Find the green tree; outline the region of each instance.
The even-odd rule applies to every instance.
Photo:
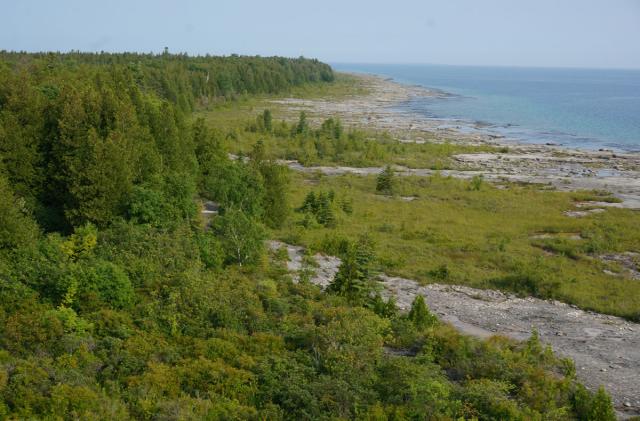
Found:
[[[335,226],[336,221],[331,198],[332,197],[328,194],[323,193],[318,196],[317,201],[317,210],[315,214],[318,222],[326,227],[331,227]]]
[[[219,203],[223,209],[230,208],[237,208],[250,215],[257,218],[261,216],[263,212],[264,194],[264,185],[261,174],[246,164],[239,162],[232,162],[225,158],[210,165],[206,176],[202,181],[202,192],[203,196],[214,201]]]
[[[258,140],[253,146],[251,152],[249,156],[251,165],[256,171],[260,171],[262,166],[264,165],[267,160],[267,155],[264,142],[263,140]]]
[[[295,127],[295,134],[301,134],[305,133],[309,130],[309,126],[307,120],[307,116],[305,111],[301,111],[299,117],[298,121]]]
[[[145,186],[140,185],[133,188],[129,202],[129,208],[127,212],[128,217],[137,224],[149,224],[155,227],[166,227],[173,219],[167,202],[162,192]]]
[[[413,358],[390,358],[383,361],[378,368],[379,375],[374,387],[381,401],[390,404],[397,405],[407,411],[407,419],[454,419],[458,408],[457,402],[451,398],[453,394],[453,387],[444,377],[441,371],[432,365],[416,363]]]
[[[266,233],[260,224],[254,219],[237,209],[232,208],[226,210],[223,216],[216,218],[215,223],[215,230],[222,243],[222,246],[225,252],[227,262],[241,265],[256,263],[262,254],[264,249],[264,241],[266,238]]]
[[[89,262],[81,267],[76,275],[82,278],[79,283],[78,292],[80,299],[84,301],[89,296],[95,293],[102,302],[104,306],[120,309],[129,307],[134,302],[134,290],[132,284],[124,270],[120,267],[110,262],[100,260]],[[80,302],[81,307],[87,303]]]
[[[342,262],[334,279],[327,289],[331,292],[347,297],[352,302],[358,304],[365,304],[370,298],[370,296],[374,289],[371,278],[372,268],[372,264],[375,257],[372,240],[366,235],[362,235],[356,243],[351,242],[347,247],[346,253],[342,257]]]
[[[264,129],[266,132],[270,133],[273,131],[272,114],[270,110],[269,109],[265,109],[262,114],[262,118]]]
[[[437,324],[437,317],[431,313],[426,304],[422,295],[417,295],[414,299],[412,303],[410,311],[408,315],[409,318],[414,324],[417,328],[421,329],[432,326]]]
[[[25,201],[15,196],[9,185],[8,181],[0,170],[0,249],[12,249],[16,247],[25,246],[34,243],[38,235],[38,230],[36,224],[29,218]]]
[[[579,419],[587,421],[594,421],[599,420],[608,421],[612,421],[616,419],[616,417],[610,397],[601,386],[595,394],[590,393],[584,386],[578,384],[574,396],[574,406]]]
[[[333,137],[337,140],[341,139],[344,131],[340,119],[336,119],[336,121],[333,130]]]
[[[259,174],[264,189],[264,193],[262,197],[262,218],[266,225],[272,228],[280,228],[286,219],[289,213],[289,206],[287,196],[287,189],[289,181],[289,173],[288,168],[268,159],[263,141],[260,140],[253,146],[250,158],[251,167],[255,173]]]
[[[370,306],[371,309],[378,315],[385,318],[392,318],[397,315],[398,311],[396,300],[394,296],[390,296],[386,302],[378,292],[374,297]]]
[[[484,179],[482,175],[477,175],[473,177],[469,183],[468,188],[468,190],[477,191],[481,190],[483,183]]]
[[[390,165],[387,165],[382,172],[378,175],[377,179],[376,190],[377,192],[389,195],[393,194],[394,184],[394,172]]]
[[[302,205],[298,210],[302,212],[314,214],[317,212],[317,208],[318,208],[316,196],[314,191],[310,191],[306,195]]]
[[[289,171],[287,167],[270,162],[265,164],[261,168],[261,172],[264,183],[264,195],[263,206],[264,210],[263,219],[265,223],[268,227],[276,229],[282,227],[290,212],[290,208],[288,198],[287,191],[289,183]]]

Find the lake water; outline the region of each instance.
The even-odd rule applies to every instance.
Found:
[[[427,117],[442,120],[447,124],[473,130],[487,131],[522,141],[537,143],[554,143],[570,147],[594,149],[604,148],[631,151],[640,151],[640,70],[565,69],[422,65],[333,64],[335,70],[368,73],[389,77],[398,82],[440,90],[452,94],[444,97],[418,98],[399,105],[400,109],[420,113]]]

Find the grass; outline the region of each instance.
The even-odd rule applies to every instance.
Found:
[[[306,178],[296,173],[291,194],[291,201],[297,207],[309,191],[334,191],[337,198],[352,200],[354,212],[350,215],[337,210],[338,222],[335,228],[314,227],[305,229],[298,223],[303,217],[296,213],[288,226],[274,234],[282,240],[305,245],[320,251],[332,252],[331,247],[339,238],[355,238],[362,233],[367,232],[375,241],[381,270],[389,274],[415,279],[423,283],[436,282],[505,289],[524,294],[557,299],[596,311],[636,319],[640,310],[640,281],[604,274],[603,269],[616,270],[615,265],[591,257],[596,254],[640,249],[640,216],[636,212],[622,209],[609,209],[604,213],[578,219],[563,215],[582,194],[538,190],[535,186],[510,185],[504,191],[485,184],[477,191],[469,189],[469,181],[440,177],[422,178],[414,177],[398,180],[396,197],[375,194],[375,177],[342,176]],[[564,238],[537,240],[530,237],[540,233],[580,233],[582,240],[571,240]],[[417,196],[416,200],[406,202],[400,196]]]
[[[293,207],[298,207],[309,190],[335,191],[337,199],[352,202],[353,214],[347,214],[336,207],[337,223],[333,229],[315,225],[305,228],[300,224],[304,216],[294,213],[288,225],[272,234],[282,240],[330,253],[341,238],[353,239],[365,232],[372,236],[377,245],[379,269],[389,274],[415,279],[424,283],[432,282],[461,284],[482,288],[495,288],[560,300],[591,310],[640,320],[640,282],[627,277],[607,275],[604,271],[619,272],[619,264],[598,259],[598,254],[640,250],[640,215],[633,211],[613,208],[584,218],[569,218],[562,212],[575,209],[575,201],[619,201],[606,192],[588,191],[571,193],[554,191],[548,187],[504,182],[499,190],[490,184],[440,177],[406,177],[396,180],[395,197],[375,194],[375,177],[348,176],[332,177],[292,174],[290,197]],[[358,128],[347,149],[338,155],[332,151],[332,142],[320,143],[314,135],[290,137],[284,128],[281,135],[253,132],[246,129],[265,108],[271,109],[276,126],[290,114],[285,106],[272,103],[276,96],[216,104],[214,113],[203,110],[196,114],[224,133],[229,151],[247,153],[257,140],[263,140],[269,154],[274,158],[297,159],[305,165],[383,166],[389,163],[417,168],[445,169],[457,166],[452,156],[458,153],[501,152],[492,147],[428,142],[422,144],[401,143],[387,133]],[[366,86],[351,76],[340,75],[336,83],[294,90],[284,97],[339,99],[368,92]],[[401,196],[415,196],[417,200],[405,201]],[[554,234],[543,238],[531,238],[542,233]]]
[[[308,99],[324,99],[339,100],[355,96],[362,96],[370,94],[371,90],[362,79],[347,73],[343,73],[337,72],[335,81],[330,84],[311,84],[300,87],[295,87],[288,96],[293,98]]]
[[[192,114],[193,119],[202,117],[213,127],[229,130],[237,129],[244,126],[249,119],[254,119],[257,114],[268,108],[274,113],[274,120],[284,119],[288,107],[272,102],[288,98],[307,99],[317,99],[330,98],[337,100],[350,96],[365,95],[371,91],[360,79],[348,74],[336,73],[336,80],[332,83],[323,83],[309,84],[299,87],[294,87],[287,93],[275,95],[255,95],[251,96],[241,95],[233,100],[221,100],[201,107]]]
[[[452,157],[457,154],[470,153],[499,152],[499,148],[488,145],[467,145],[447,142],[401,143],[387,132],[350,128],[345,128],[344,149],[338,153],[334,141],[310,134],[293,138],[289,135],[291,125],[285,121],[274,111],[275,129],[274,133],[252,132],[249,128],[264,109],[273,109],[267,100],[247,100],[217,108],[215,112],[202,111],[196,115],[204,118],[210,126],[222,130],[227,140],[227,149],[233,154],[247,154],[258,140],[263,140],[269,156],[279,159],[298,160],[305,166],[334,165],[362,167],[392,164],[412,168],[424,168],[436,170],[454,169],[460,167]]]

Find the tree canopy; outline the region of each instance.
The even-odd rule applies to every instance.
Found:
[[[525,344],[498,338],[487,343],[460,335],[436,319],[421,300],[415,300],[409,315],[398,312],[392,299],[385,302],[374,292],[375,246],[367,236],[338,242],[343,263],[327,294],[308,282],[293,282],[279,253],[268,254],[264,242],[270,231],[288,222],[290,173],[272,158],[264,142],[256,142],[249,157],[230,158],[225,148],[226,136],[192,115],[193,110],[244,95],[280,94],[297,85],[330,83],[334,77],[330,67],[315,60],[272,57],[191,57],[184,55],[53,53],[32,54],[0,52],[0,419],[155,419],[178,420],[223,419],[578,419],[611,419],[613,412],[606,392],[589,393],[575,382],[575,369],[542,347],[535,337]],[[291,129],[283,130],[265,110],[255,122],[257,131],[277,132],[302,142],[332,139],[339,154],[345,137],[340,121],[332,120],[314,131],[304,113]],[[330,191],[309,195],[300,210],[328,230],[336,228],[336,215],[353,213],[352,203]],[[203,200],[214,202],[217,214],[207,222],[199,208]]]

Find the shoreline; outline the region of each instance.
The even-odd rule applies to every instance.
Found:
[[[451,171],[453,176],[468,176],[474,173],[483,174],[489,180],[501,180],[550,185],[562,191],[585,190],[606,190],[622,201],[622,206],[631,209],[640,209],[640,152],[617,152],[610,150],[586,150],[556,145],[526,143],[485,133],[466,133],[456,128],[442,126],[443,120],[431,119],[417,113],[398,109],[398,105],[417,97],[442,95],[443,93],[414,85],[404,85],[387,77],[356,73],[347,73],[359,79],[369,93],[365,95],[351,96],[341,100],[323,99],[301,99],[289,98],[271,101],[285,106],[292,117],[297,113],[304,110],[312,120],[318,121],[325,118],[339,116],[345,125],[387,131],[401,143],[449,143],[465,145],[490,146],[501,149],[506,152],[490,153],[464,154],[452,156],[457,166]]]
[[[376,78],[411,89],[415,89],[416,92],[404,101],[399,102],[396,106],[400,106],[398,112],[414,115],[418,119],[432,121],[443,127],[447,126],[462,135],[469,134],[504,140],[507,145],[511,144],[539,146],[550,146],[583,152],[611,152],[621,154],[640,154],[640,147],[632,149],[619,145],[592,143],[594,147],[580,145],[576,147],[559,141],[553,137],[575,137],[595,141],[596,139],[554,130],[548,131],[541,129],[540,134],[546,135],[550,139],[537,141],[532,138],[528,140],[523,137],[514,136],[500,131],[504,129],[522,127],[524,132],[536,133],[536,129],[528,129],[520,125],[507,122],[501,124],[488,121],[452,117],[428,116],[405,107],[410,104],[412,99],[419,97],[432,97],[440,99],[451,98],[471,98],[464,95],[446,91],[442,89],[422,85],[414,83],[404,82],[398,80],[392,76],[381,74],[363,72],[349,71],[340,73],[359,78]]]
[[[452,158],[455,163],[454,169],[411,168],[394,166],[398,176],[429,176],[435,174],[467,179],[481,174],[487,181],[498,184],[508,182],[540,184],[542,189],[550,187],[563,191],[588,190],[607,190],[619,199],[621,203],[575,202],[575,209],[566,211],[568,217],[586,217],[613,207],[640,209],[640,153],[583,150],[555,145],[528,144],[485,135],[464,133],[452,128],[438,129],[435,122],[417,114],[398,110],[397,104],[419,95],[435,95],[424,87],[403,85],[387,78],[357,74],[358,79],[368,88],[368,94],[342,98],[300,99],[290,98],[271,102],[282,104],[287,118],[294,121],[300,111],[305,111],[309,120],[315,123],[330,117],[339,117],[346,126],[386,131],[400,143],[448,142],[461,145],[486,145],[496,147],[496,152],[456,154]],[[465,333],[483,338],[498,334],[524,341],[536,327],[544,343],[552,345],[555,352],[575,360],[578,378],[594,390],[603,384],[611,394],[619,419],[640,415],[640,404],[638,400],[637,363],[638,324],[618,317],[583,310],[568,304],[534,298],[519,298],[507,293],[455,285],[422,285],[410,279],[388,276],[381,278],[386,289],[397,297],[402,307],[406,308],[416,294],[422,294],[439,317]],[[367,176],[379,173],[383,167],[305,166],[296,161],[280,161],[295,171],[339,175],[348,173]],[[329,282],[335,263],[332,257],[319,256],[320,278],[315,282],[322,286]],[[302,247],[288,246],[290,258],[297,256]]]

